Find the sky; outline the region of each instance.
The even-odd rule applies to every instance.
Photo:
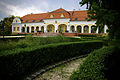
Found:
[[[86,6],[82,6],[82,8],[79,4],[79,2],[82,0],[0,0],[0,20],[1,20],[5,17],[7,17],[11,15],[18,16],[22,17],[22,16],[33,13],[33,14],[38,13],[44,13],[52,11],[57,9],[62,8],[69,11],[72,11],[73,9],[78,10],[86,10]]]

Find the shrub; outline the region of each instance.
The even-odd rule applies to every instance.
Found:
[[[118,62],[119,60],[117,59],[120,59],[120,57],[116,57],[119,56],[120,56],[119,51],[120,50],[114,47],[105,47],[103,48],[102,48],[91,53],[90,54],[83,63],[78,70],[71,75],[70,80],[119,80],[119,76],[117,76],[119,72],[119,70],[120,70],[118,66],[119,66],[119,62]],[[118,69],[118,73],[117,71]]]
[[[72,57],[79,56],[84,54],[88,54],[89,53],[95,49],[97,49],[101,47],[102,47],[102,42],[100,41],[85,41],[83,42],[68,42],[55,44],[51,44],[40,46],[35,46],[24,48],[20,48],[13,50],[4,51],[4,54],[0,56],[0,78],[6,80],[4,79],[13,80],[19,80],[26,76],[26,75],[31,73],[32,72],[36,71],[37,69],[41,69],[46,66],[56,63],[56,62],[64,60]]]
[[[11,49],[20,48],[24,48],[34,46],[38,46],[48,44],[58,43],[63,42],[70,42],[81,41],[81,39],[74,38],[61,36],[51,37],[33,37],[30,35],[29,35],[24,38],[18,38],[6,39],[0,40],[0,51],[11,50]]]

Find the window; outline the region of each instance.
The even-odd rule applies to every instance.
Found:
[[[28,22],[28,20],[25,21]]]
[[[19,27],[17,27],[17,31],[19,31]]]
[[[35,20],[32,20],[32,22],[35,22]]]
[[[41,22],[44,20],[40,19],[40,23]]]
[[[16,27],[14,27],[14,32],[16,29]]]
[[[63,15],[62,13],[60,17],[64,17],[64,13]]]
[[[16,22],[17,24],[17,19]]]
[[[76,20],[78,20],[78,18],[73,19]]]
[[[50,15],[50,18],[53,18],[54,16],[55,15]]]
[[[88,20],[88,18],[85,18],[85,20]]]

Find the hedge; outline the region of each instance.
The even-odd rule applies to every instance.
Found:
[[[119,51],[120,53],[120,49],[115,47],[106,47],[102,48],[91,53],[90,54],[83,63],[77,71],[73,72],[73,73],[70,78],[70,80],[118,80],[120,79],[119,75],[120,69],[119,69],[120,67],[119,62],[120,56]]]
[[[42,68],[55,63],[60,61],[65,60],[69,58],[89,53],[95,49],[101,48],[103,45],[102,41],[85,41],[83,42],[69,42],[54,44],[45,45],[41,46],[36,46],[25,48],[17,48],[19,49],[5,51],[5,52],[3,53],[7,55],[0,55],[0,79],[9,80],[21,80],[33,72],[34,72],[39,69],[43,69]],[[7,54],[8,53],[10,54]]]

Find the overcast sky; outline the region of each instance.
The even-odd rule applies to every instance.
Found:
[[[10,15],[19,16],[21,17],[27,14],[34,13],[44,13],[50,11],[48,12],[55,10],[59,8],[63,8],[69,11],[72,11],[74,9],[79,10],[77,9],[84,10],[86,9],[86,6],[80,7],[79,2],[82,0],[0,0],[0,20],[5,17],[9,16]]]

